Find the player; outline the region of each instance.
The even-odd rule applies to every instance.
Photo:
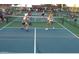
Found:
[[[42,16],[46,15],[45,14],[43,10]]]
[[[48,23],[50,26],[53,22],[53,18],[52,20],[53,17],[53,14],[51,13],[48,14],[48,18],[47,21],[48,19]]]
[[[32,16],[32,12],[30,10],[28,13],[28,16]]]
[[[75,18],[74,20],[75,24],[77,22],[77,18]]]
[[[34,10],[37,12],[38,12],[38,9]]]
[[[32,12],[30,10],[28,13],[28,17],[29,16],[32,16]],[[30,22],[31,18],[32,17],[30,17],[28,22],[30,26],[31,24],[32,26],[31,20]]]
[[[29,26],[28,19],[29,21],[28,17],[28,13],[27,12],[23,18],[22,23],[24,27],[24,30],[25,28],[28,32]]]
[[[4,22],[4,18],[3,13],[0,9],[0,21],[1,23]]]

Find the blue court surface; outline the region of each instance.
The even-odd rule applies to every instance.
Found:
[[[65,29],[50,29],[47,31],[46,31],[42,29],[40,30],[41,29],[37,29],[37,53],[79,53],[79,39],[77,38]]]
[[[34,33],[33,35],[34,32],[31,28],[30,32],[27,32],[23,29],[17,29],[13,28],[15,29],[11,28],[12,29],[8,28],[10,29],[7,28],[0,31],[0,52],[2,53],[6,53],[4,52],[8,53],[6,52],[11,53],[33,53],[33,48],[34,44],[33,46],[34,42],[33,43],[34,39],[33,41],[34,38]]]
[[[5,28],[1,30],[0,31],[0,53],[79,53],[79,38],[78,38],[70,32],[63,28],[53,29],[52,28],[47,30],[46,30],[43,28],[38,28],[40,29],[36,28],[32,28],[28,30],[30,31],[27,31],[21,28]]]

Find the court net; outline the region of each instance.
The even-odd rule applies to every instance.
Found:
[[[58,18],[57,16],[56,21],[57,21],[62,24],[65,25],[66,24],[70,24],[71,25],[79,28],[79,18],[78,17],[74,18],[70,18],[67,16],[63,16]]]
[[[55,21],[56,17],[54,17],[52,18],[53,22],[54,23],[49,26],[48,23],[47,25],[48,21],[47,18],[49,17],[43,16],[27,16],[30,18],[28,18],[32,25],[31,27],[42,27],[46,28],[55,26],[59,27],[56,23],[56,19]],[[8,26],[13,27],[11,26],[15,27],[19,27],[22,26],[22,22],[23,16],[16,16],[9,15],[5,16],[5,17],[7,21],[7,23],[13,22]]]
[[[65,22],[71,25],[79,28],[79,18],[78,17],[74,18],[70,18],[64,17]]]
[[[47,21],[48,17],[46,16],[28,16],[28,18],[30,21],[31,22],[47,22],[48,20]],[[24,16],[16,16],[9,15],[5,16],[5,17],[7,21],[12,20],[18,21],[22,21],[22,20]],[[52,20],[54,20],[53,17]]]

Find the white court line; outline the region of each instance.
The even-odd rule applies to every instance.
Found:
[[[10,22],[6,25],[4,26],[0,29],[1,30],[2,30],[8,26],[12,23],[14,22],[14,20]]]
[[[5,27],[8,28],[24,28],[22,27]]]
[[[56,29],[61,30],[64,28],[52,28],[58,30]]]
[[[9,29],[13,28],[18,29],[23,28],[25,27],[5,27]],[[34,27],[29,27],[29,29],[34,29]]]
[[[34,28],[34,53],[36,53],[36,28]]]
[[[54,28],[56,27],[51,28],[45,27],[47,28],[36,27],[38,29],[47,29],[45,28],[52,29],[64,29],[62,28]],[[35,27],[30,27],[33,28]]]
[[[18,29],[19,28],[24,28],[22,27],[5,27],[8,28],[14,28]],[[58,28],[52,27],[54,28],[47,28],[50,29],[57,29],[55,30],[59,29],[57,30],[61,29],[60,30],[64,28]],[[36,28],[39,29],[47,29],[45,28]],[[30,29],[33,29],[35,27],[30,27]]]
[[[79,37],[71,31],[64,26],[59,23],[57,23],[61,26],[73,35],[77,38],[79,39]]]

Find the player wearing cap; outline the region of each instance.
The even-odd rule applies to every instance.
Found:
[[[23,18],[22,23],[24,27],[24,30],[25,28],[28,32],[29,26],[28,19],[29,21],[28,17],[28,13],[27,12]]]

